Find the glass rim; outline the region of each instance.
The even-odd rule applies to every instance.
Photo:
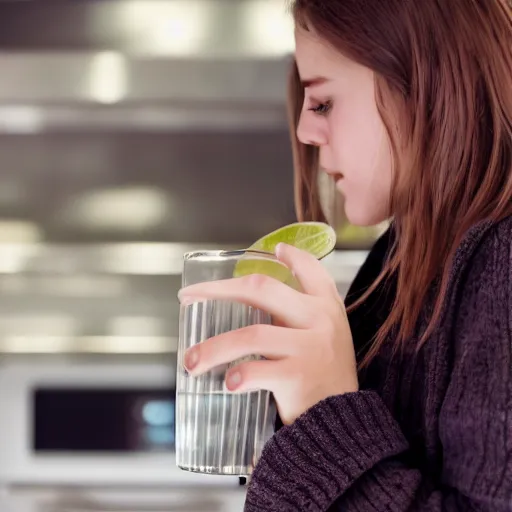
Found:
[[[268,259],[279,261],[274,253],[252,249],[236,249],[232,250],[198,250],[186,252],[183,257],[185,262],[201,258],[224,259],[240,257],[248,255],[259,256]]]

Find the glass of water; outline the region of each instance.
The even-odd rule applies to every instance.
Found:
[[[270,324],[272,320],[268,313],[241,303],[218,300],[208,300],[187,305],[182,305],[180,313],[176,402],[176,462],[179,467],[189,471],[222,475],[250,476],[266,443],[273,434],[276,415],[276,407],[271,393],[263,390],[243,393],[229,392],[224,385],[225,374],[227,369],[241,362],[241,360],[217,368],[199,377],[191,377],[184,368],[184,356],[187,349],[216,335],[255,324]],[[186,254],[184,258],[183,286],[204,282],[233,278],[236,264],[271,265],[281,273],[290,271],[271,254],[252,251],[206,251]],[[259,359],[255,354],[248,359]]]

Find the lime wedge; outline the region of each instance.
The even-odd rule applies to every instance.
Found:
[[[289,269],[283,264],[278,261],[275,261],[267,259],[262,259],[250,253],[246,255],[236,263],[233,275],[235,277],[240,277],[252,274],[261,274],[273,277],[273,278],[285,283],[290,284],[295,282],[295,278]]]
[[[316,222],[299,222],[282,227],[266,235],[250,246],[249,250],[274,254],[276,247],[279,243],[285,243],[296,247],[310,253],[318,259],[322,259],[334,250],[336,242],[336,234],[332,227],[324,223]],[[234,277],[240,277],[251,274],[262,274],[270,276],[295,288],[299,287],[296,279],[288,268],[281,263],[264,257],[259,257],[254,253],[250,253],[236,264],[234,271]]]
[[[327,224],[319,222],[298,222],[280,228],[264,236],[253,244],[249,249],[275,253],[276,246],[280,243],[285,243],[303,250],[313,255],[318,259],[322,259],[334,250],[336,242],[336,233],[332,227]]]

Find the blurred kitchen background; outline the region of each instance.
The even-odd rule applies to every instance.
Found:
[[[293,27],[282,0],[0,0],[0,509],[5,512],[119,511],[242,510],[244,488],[237,479],[190,475],[174,467],[174,379],[178,325],[178,293],[183,252],[201,248],[244,248],[266,233],[295,220],[291,160],[285,100],[287,70],[293,50]],[[328,183],[324,186],[326,209],[339,234],[338,249],[325,260],[343,294],[379,230],[356,230],[346,224]]]

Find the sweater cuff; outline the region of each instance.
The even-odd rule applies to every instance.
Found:
[[[380,461],[397,455],[407,450],[408,444],[397,423],[381,399],[375,392],[361,391],[327,398],[310,409],[292,424],[279,430],[267,444],[252,476],[247,496],[246,511],[267,510],[293,510],[310,511],[325,510],[360,477]]]

